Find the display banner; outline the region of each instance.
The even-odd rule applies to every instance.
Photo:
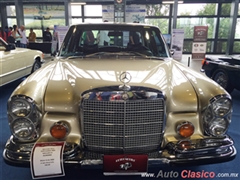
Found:
[[[106,21],[113,22],[114,22],[114,6],[112,5],[102,5],[102,17],[103,21],[108,20]]]
[[[184,30],[182,29],[173,29],[172,32],[171,44],[171,48],[169,48],[174,50],[173,58],[177,60],[181,60],[182,58],[183,47],[184,37]]]
[[[207,38],[208,30],[208,26],[195,26],[194,29],[193,41],[192,50],[192,59],[203,59],[205,57],[207,46]]]
[[[67,32],[69,28],[68,26],[62,26],[54,25],[53,37],[51,50],[52,54],[55,54],[60,48]]]
[[[38,179],[63,176],[65,175],[63,164],[63,151],[65,144],[65,142],[36,142],[34,146],[31,154],[31,158],[30,162],[32,178],[34,179]]]
[[[126,11],[125,16],[126,14],[125,21],[127,22],[131,22],[138,21],[136,22],[144,23],[145,21],[146,5],[131,4],[133,5],[129,5],[126,7]]]
[[[125,11],[125,22],[132,22],[136,21],[142,23],[146,22],[145,21],[146,5],[143,5],[134,4],[126,6]],[[106,20],[110,21],[108,22],[113,22],[114,20],[114,6],[112,5],[103,5],[102,8],[102,17],[103,21]]]

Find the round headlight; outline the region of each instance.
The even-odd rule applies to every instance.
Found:
[[[16,119],[11,125],[12,132],[15,137],[19,139],[27,139],[31,138],[34,133],[35,127],[34,129],[34,124],[29,119],[23,118],[18,118],[20,119]]]
[[[225,134],[227,130],[231,120],[232,104],[230,97],[226,95],[221,95],[223,96],[217,96],[211,99],[209,105],[205,111],[203,118],[205,131],[208,135],[219,136],[221,136]]]
[[[226,121],[224,118],[216,118],[209,122],[209,133],[215,136],[220,136],[226,132],[228,125],[227,119]]]
[[[213,102],[212,107],[212,109],[216,116],[221,117],[223,117],[231,111],[231,100],[227,98],[220,98]]]
[[[29,115],[31,111],[31,106],[29,102],[24,99],[17,99],[13,101],[10,104],[9,110],[16,116],[19,117],[25,117]]]

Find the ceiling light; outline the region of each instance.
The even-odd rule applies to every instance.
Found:
[[[162,1],[163,4],[174,4],[175,1]],[[178,4],[183,3],[183,1],[178,1]]]
[[[86,2],[77,2],[75,3],[71,3],[71,5],[86,5]]]

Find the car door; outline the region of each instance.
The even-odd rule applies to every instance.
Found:
[[[25,62],[22,53],[25,52],[20,50],[25,48],[22,48],[14,49],[7,51],[7,47],[5,43],[1,38],[0,40],[0,86],[1,86],[15,80],[25,76]]]

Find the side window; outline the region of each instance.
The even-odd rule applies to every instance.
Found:
[[[164,44],[160,36],[157,36],[156,32],[154,31],[153,30],[152,34],[156,44],[158,53],[159,55],[165,57],[163,56],[167,56],[166,51],[165,45]]]
[[[84,45],[93,45],[95,41],[95,38],[93,32],[90,30],[86,31],[84,31],[82,35],[82,41]]]
[[[142,37],[140,32],[134,31],[130,31],[129,34],[129,44],[132,45],[138,45],[142,44]]]
[[[82,42],[81,40],[82,44],[87,45],[92,45],[96,44],[96,39],[98,31],[97,33],[97,31],[87,30],[88,31],[84,31],[81,38],[82,40]]]

